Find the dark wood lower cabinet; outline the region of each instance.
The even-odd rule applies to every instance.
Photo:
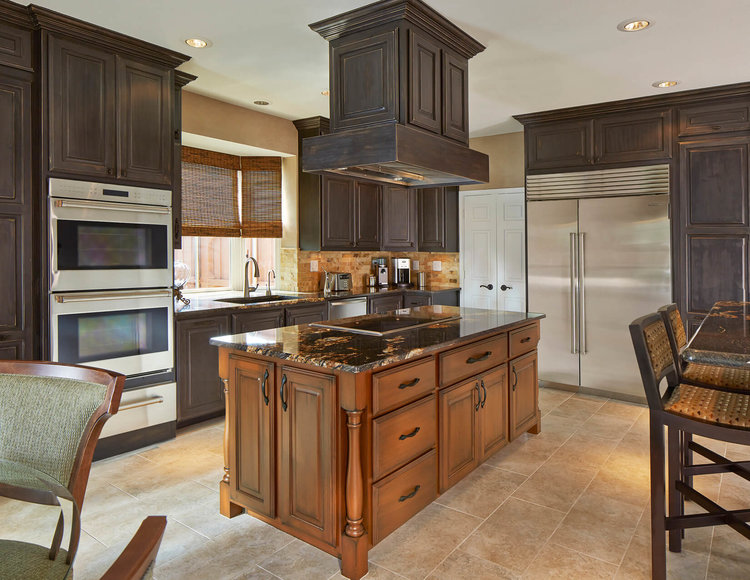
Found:
[[[218,348],[209,344],[209,338],[229,334],[230,330],[229,315],[212,315],[204,318],[178,319],[176,325],[177,393],[178,391],[177,418],[178,426],[183,426],[222,414],[224,409],[223,388],[218,372]]]
[[[368,297],[368,314],[388,312],[399,309],[403,307],[403,296],[400,294]]]
[[[408,293],[404,295],[403,306],[405,308],[409,308],[430,305],[432,304],[432,298],[428,295],[410,294]]]
[[[328,319],[328,306],[326,301],[308,304],[303,304],[286,308],[285,319],[285,325],[290,326],[322,321]]]
[[[528,430],[538,422],[538,386],[537,353],[534,351],[510,361],[510,391],[509,404],[510,440],[513,440]]]
[[[276,328],[284,326],[285,314],[284,309],[280,308],[263,308],[255,310],[248,310],[232,313],[232,333],[238,333],[251,332]]]
[[[235,420],[229,422],[229,462],[230,472],[236,475],[231,481],[230,496],[233,501],[246,505],[255,511],[271,518],[275,516],[275,490],[274,483],[275,465],[274,442],[274,413],[276,405],[274,365],[237,357],[229,357],[229,374],[232,378],[231,384],[229,408],[233,410]],[[238,421],[239,416],[245,420]]]
[[[328,375],[285,366],[279,369],[279,390],[277,407],[279,472],[277,505],[280,522],[289,527],[335,548],[338,541],[336,530],[336,467],[337,441],[335,428],[337,414],[336,377]]]

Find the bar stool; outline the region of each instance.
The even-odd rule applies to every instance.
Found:
[[[708,459],[709,463],[695,465],[689,460],[681,444],[694,434],[713,439],[741,444],[750,445],[750,395],[680,383],[676,363],[664,320],[658,312],[634,320],[629,327],[650,412],[650,442],[652,577],[657,580],[666,579],[666,544],[665,533],[669,531],[669,550],[675,552],[681,551],[683,529],[719,525],[728,525],[750,540],[750,509],[726,510],[693,488],[690,482],[690,477],[708,474],[730,472],[750,481],[750,461],[733,462],[693,441],[689,441],[690,449]],[[685,499],[689,499],[704,509],[707,513],[685,515],[682,507]],[[669,492],[669,515],[665,501],[665,487]],[[662,396],[660,386],[666,377],[667,386]],[[665,450],[664,432],[667,426],[667,446]],[[669,468],[665,475],[665,451]]]
[[[670,344],[675,361],[678,378],[680,383],[696,385],[730,392],[750,389],[750,369],[746,369],[693,363],[686,363],[682,361],[680,356],[682,351],[687,345],[687,339],[680,313],[676,304],[670,304],[657,309],[665,323]]]

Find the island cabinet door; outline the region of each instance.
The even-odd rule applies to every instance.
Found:
[[[230,499],[254,512],[275,518],[274,491],[273,413],[275,408],[274,365],[232,356],[229,361],[229,373],[231,389],[229,395],[229,438]]]
[[[510,417],[510,440],[514,440],[537,423],[538,398],[537,352],[534,351],[521,357],[512,360],[510,364],[510,397],[509,401]]]
[[[279,474],[277,504],[279,517],[282,523],[308,537],[313,538],[335,547],[338,539],[336,524],[335,462],[336,452],[336,380],[334,376],[283,366],[278,373],[279,395],[277,409],[279,443],[278,448]]]
[[[439,446],[440,490],[442,492],[449,488],[473,470],[479,461],[477,439],[477,417],[480,404],[479,397],[479,381],[473,379],[440,392]]]
[[[505,364],[479,377],[480,383],[479,436],[479,460],[482,461],[508,443],[508,416],[507,393],[507,379],[508,371]]]

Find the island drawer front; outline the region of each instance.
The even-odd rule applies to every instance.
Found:
[[[508,357],[508,335],[504,333],[499,335],[483,340],[440,354],[440,386],[447,386],[469,377],[481,373],[506,361]]]
[[[377,415],[400,406],[424,396],[435,388],[436,372],[434,358],[425,359],[373,374],[372,382],[373,414]]]
[[[426,398],[373,420],[372,436],[373,440],[373,481],[389,473],[436,446],[437,436],[437,409],[436,398],[434,394]]]
[[[509,332],[509,340],[510,358],[516,357],[536,349],[540,338],[539,323],[534,324]]]
[[[373,544],[376,544],[422,509],[432,502],[437,496],[437,453],[435,449],[409,464],[390,476],[373,485]]]

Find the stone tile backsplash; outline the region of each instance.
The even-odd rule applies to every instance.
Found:
[[[390,263],[390,259],[398,257],[408,257],[412,262],[416,259],[419,263],[419,271],[426,271],[428,284],[459,285],[459,253],[361,251],[343,251],[339,252],[325,251],[318,252],[284,248],[281,253],[279,289],[289,291],[316,291],[322,289],[323,272],[351,272],[354,288],[361,288],[367,286],[367,276],[372,273],[372,259],[386,257]],[[310,264],[314,261],[318,261],[318,271],[312,273]],[[433,271],[434,261],[440,261],[441,271]],[[416,283],[416,271],[412,268],[412,281]]]

